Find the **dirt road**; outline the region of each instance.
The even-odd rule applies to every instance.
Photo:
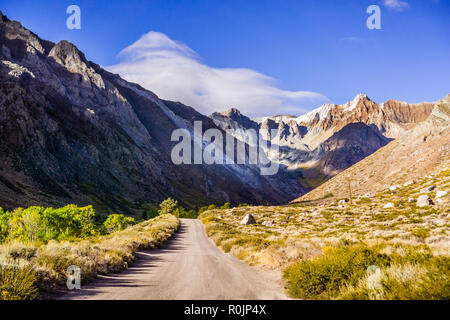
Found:
[[[180,300],[237,299],[287,299],[280,285],[277,274],[260,271],[229,255],[223,253],[207,237],[202,223],[197,220],[181,219],[180,229],[174,237],[166,243],[162,249],[138,253],[139,259],[130,268],[119,274],[112,274],[105,276],[100,276],[98,280],[88,285],[83,286],[81,290],[64,295],[62,299],[127,300],[149,300],[172,299]]]

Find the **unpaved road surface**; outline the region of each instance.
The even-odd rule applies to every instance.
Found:
[[[176,235],[160,249],[138,253],[138,259],[130,268],[119,274],[111,274],[104,276],[99,276],[98,280],[84,286],[81,290],[69,292],[60,298],[64,299],[125,300],[202,300],[217,299],[222,300],[237,299],[287,299],[279,283],[279,274],[260,271],[219,250],[207,236],[201,222],[197,220],[181,219],[180,228]]]

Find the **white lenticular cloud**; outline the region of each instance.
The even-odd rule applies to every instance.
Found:
[[[406,2],[399,0],[384,0],[384,6],[388,7],[390,9],[394,10],[398,10],[400,11],[410,6],[409,5],[407,2]]]
[[[247,68],[213,68],[202,63],[198,54],[186,45],[171,39],[163,33],[151,31],[143,36],[137,41],[120,52],[118,56],[120,63],[105,68],[110,71],[119,74],[126,80],[137,83],[156,94],[163,99],[178,101],[193,107],[203,114],[209,114],[216,111],[223,111],[232,107],[238,108],[245,114],[253,117],[280,114],[290,114],[299,115],[323,103],[331,102],[326,96],[318,93],[306,91],[285,91],[274,86],[275,79]]]

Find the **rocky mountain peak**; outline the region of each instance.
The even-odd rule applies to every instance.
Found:
[[[230,108],[230,109],[222,113],[225,116],[232,117],[241,116],[241,112],[236,108]]]
[[[242,114],[237,108],[232,108],[222,113],[214,113],[209,116],[217,125],[223,128],[228,128],[226,129],[233,128],[242,127],[246,129],[251,129],[249,128],[257,129],[258,124],[246,116]]]
[[[65,40],[63,40],[56,44],[49,53],[49,57],[53,57],[57,63],[70,68],[76,66],[74,65],[79,65],[87,62],[85,57],[83,53],[81,53],[75,45]]]
[[[357,94],[353,100],[346,103],[343,107],[344,107],[344,111],[347,112],[353,111],[360,103],[371,101],[366,94],[360,93],[358,94]]]

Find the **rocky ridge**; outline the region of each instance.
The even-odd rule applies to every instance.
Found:
[[[175,165],[171,160],[171,151],[176,142],[171,141],[172,131],[181,128],[193,132],[193,121],[202,121],[204,130],[218,127],[209,119],[184,104],[159,99],[155,94],[104,70],[96,64],[87,60],[84,54],[74,45],[64,40],[56,44],[43,40],[16,21],[12,21],[0,13],[0,139],[0,205],[7,209],[19,206],[44,205],[59,206],[69,202],[81,205],[92,204],[101,212],[121,212],[140,215],[149,205],[158,203],[169,196],[176,198],[184,205],[191,207],[212,203],[280,203],[293,199],[303,188],[289,175],[265,177],[260,175],[259,167],[250,165]]]

